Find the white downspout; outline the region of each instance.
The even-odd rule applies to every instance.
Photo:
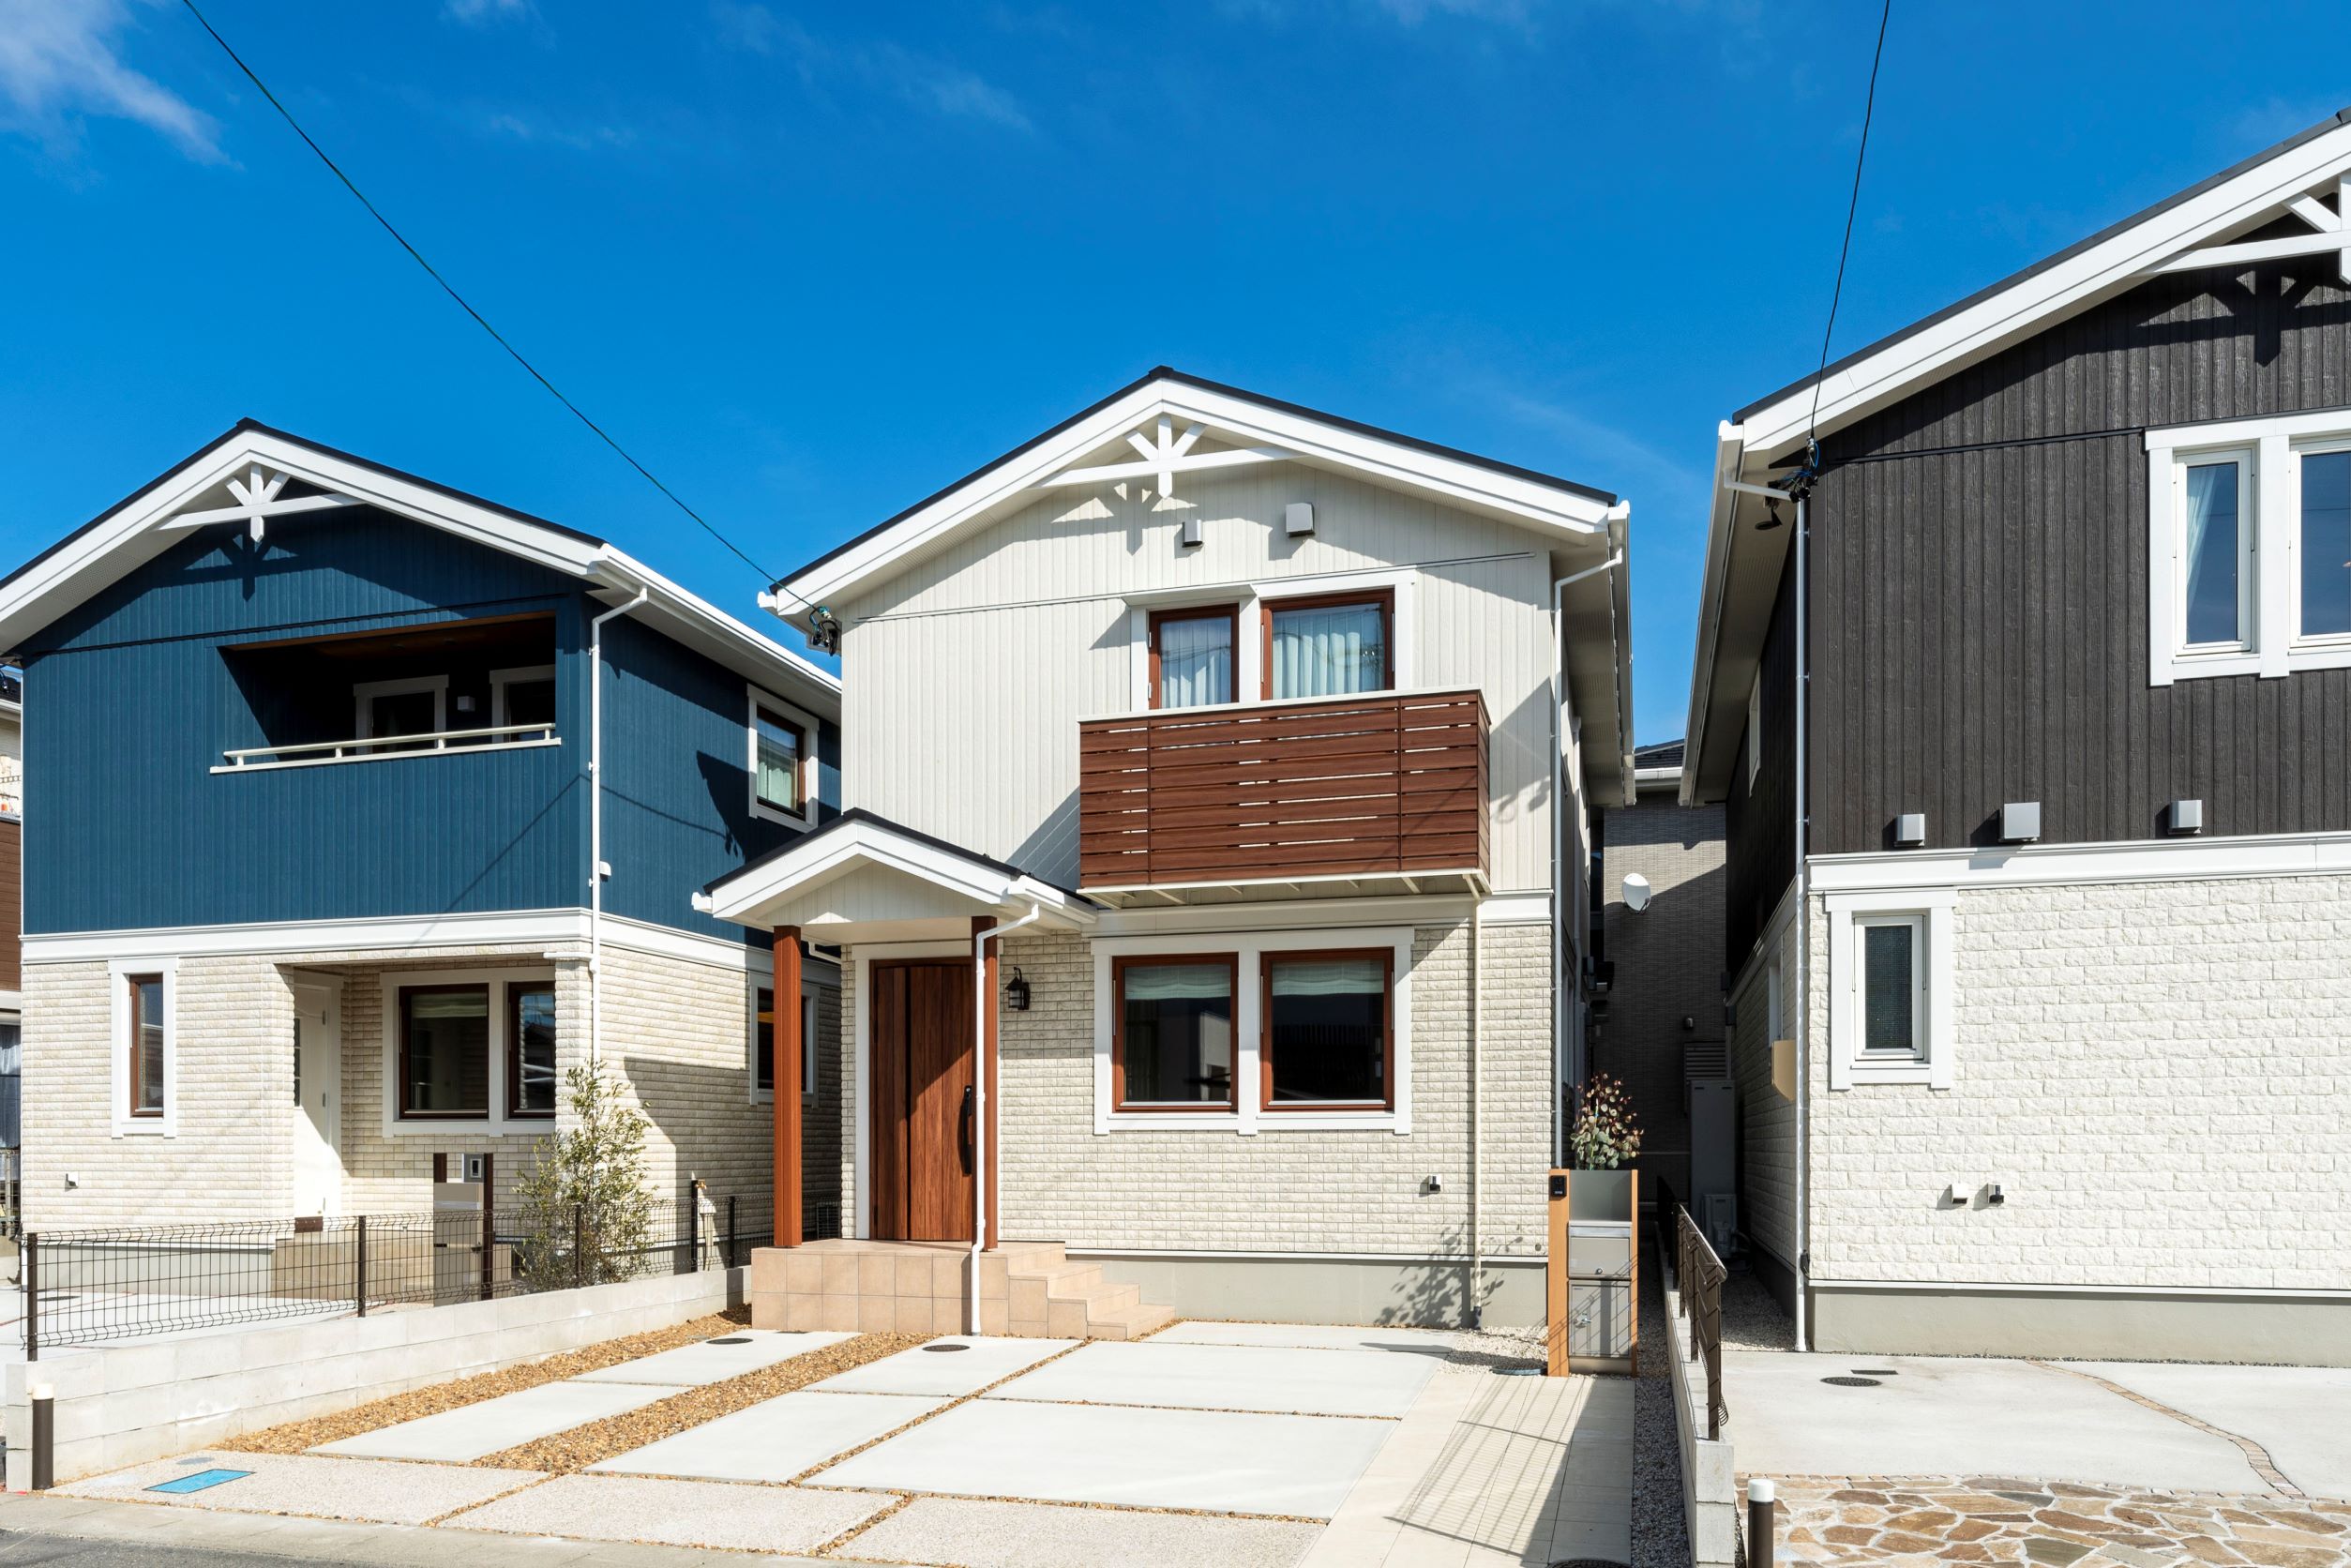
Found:
[[[1481,1216],[1483,1190],[1480,1138],[1482,1109],[1483,957],[1481,935],[1483,898],[1472,898],[1469,942],[1471,972],[1469,1079],[1469,1287],[1467,1324],[1472,1331],[1482,1328],[1483,1294],[1483,1256]]]
[[[588,765],[591,786],[591,820],[589,957],[590,996],[589,1061],[600,1064],[601,1021],[601,920],[603,906],[603,885],[610,873],[602,852],[601,729],[601,633],[606,622],[645,603],[650,590],[640,586],[633,598],[592,618],[589,643],[591,696],[590,756]]]
[[[1808,1214],[1806,1186],[1809,1149],[1808,1096],[1811,1035],[1809,1002],[1809,920],[1807,902],[1806,735],[1808,680],[1806,638],[1807,601],[1808,497],[1799,496],[1796,506],[1795,626],[1796,660],[1794,789],[1795,912],[1799,936],[1797,1002],[1799,1011],[1795,1037],[1803,1044],[1799,1055],[1796,1090],[1797,1150],[1794,1187],[1796,1215],[1795,1348],[1799,1352],[1808,1350]]]
[[[1552,660],[1549,699],[1553,731],[1550,826],[1550,956],[1553,1022],[1553,1081],[1550,1089],[1551,1164],[1555,1168],[1566,1163],[1565,1134],[1560,1112],[1558,1089],[1567,1081],[1566,1046],[1568,1000],[1563,971],[1565,915],[1564,817],[1567,805],[1564,785],[1567,762],[1564,703],[1563,591],[1569,585],[1623,564],[1624,552],[1620,549],[1599,565],[1554,580],[1551,593]]]
[[[981,1257],[985,1244],[989,1172],[986,1165],[987,1102],[987,1026],[994,1002],[987,984],[985,957],[986,942],[1041,920],[1042,905],[1033,901],[1026,916],[987,928],[973,936],[974,973],[974,1116],[973,1121],[974,1222],[967,1280],[967,1334],[980,1335]]]

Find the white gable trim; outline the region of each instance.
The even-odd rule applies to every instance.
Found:
[[[1096,912],[1089,902],[1069,892],[875,822],[859,820],[823,830],[773,858],[758,863],[713,885],[696,903],[716,918],[747,925],[763,925],[759,912],[790,897],[808,893],[849,872],[869,867],[894,871],[991,909],[1035,904],[1044,908],[1049,923],[1065,927],[1093,926]]]
[[[788,685],[793,695],[837,717],[840,686],[836,677],[606,543],[584,538],[271,430],[242,426],[162,482],[108,513],[0,585],[0,648],[12,652],[28,637],[185,537],[184,514],[208,492],[260,467],[580,580],[610,602],[625,602],[642,587],[648,599],[636,617],[747,676]]]
[[[2292,211],[2298,199],[2337,179],[2351,164],[2351,124],[2338,124],[2124,230],[1839,369],[1833,369],[1819,388],[1819,427],[1832,430],[1898,400],[1920,384],[1964,369],[2062,319],[2168,269],[2185,254]],[[1815,389],[1807,383],[1741,419],[1740,428],[1746,448],[1774,462],[1802,443],[1810,419]]]
[[[1278,449],[1294,460],[1348,471],[1569,539],[1605,536],[1608,520],[1624,509],[1582,493],[1472,460],[1433,453],[1413,445],[1177,378],[1158,377],[1142,384],[1057,434],[989,468],[884,529],[786,580],[791,595],[818,605],[847,596],[898,565],[990,520],[999,508],[1029,504],[1034,490],[1082,459],[1164,416],[1178,425],[1199,424],[1225,442]]]

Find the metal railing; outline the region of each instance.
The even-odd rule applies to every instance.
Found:
[[[1660,1210],[1671,1214],[1675,1238],[1675,1281],[1679,1295],[1680,1316],[1687,1321],[1692,1361],[1704,1360],[1706,1382],[1708,1440],[1718,1440],[1728,1413],[1723,1392],[1722,1344],[1722,1299],[1726,1269],[1683,1205],[1673,1199],[1669,1190],[1660,1190]]]
[[[656,1204],[644,1225],[620,1223],[585,1206],[537,1215],[473,1208],[343,1216],[309,1216],[212,1224],[28,1231],[22,1240],[22,1337],[29,1362],[45,1347],[149,1337],[252,1323],[357,1317],[747,1264],[753,1247],[771,1244],[773,1228],[763,1195],[756,1203],[731,1197],[711,1203],[689,1197]]]
[[[449,749],[452,742],[460,743],[459,749],[485,749],[499,746],[552,742],[557,736],[552,721],[308,743],[228,749],[223,752],[226,769],[354,761],[413,755]]]

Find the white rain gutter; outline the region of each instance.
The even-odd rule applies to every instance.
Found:
[[[1564,720],[1564,640],[1563,597],[1565,587],[1622,565],[1625,553],[1620,548],[1601,564],[1554,580],[1551,600],[1553,658],[1549,692],[1553,732],[1552,808],[1550,812],[1550,959],[1552,988],[1554,1078],[1550,1093],[1551,1165],[1556,1168],[1565,1163],[1565,1134],[1559,1112],[1557,1088],[1566,1082],[1567,996],[1563,972],[1565,874],[1564,843],[1566,739]],[[1471,1154],[1473,1164],[1476,1151],[1473,1134]]]
[[[986,1244],[988,1171],[986,1165],[987,1102],[987,1025],[994,1001],[987,983],[985,952],[987,942],[1042,919],[1042,903],[1032,901],[1026,916],[995,926],[974,934],[974,1115],[973,1120],[974,1230],[967,1276],[967,1334],[980,1335],[981,1256]]]
[[[651,589],[640,585],[631,599],[592,618],[589,643],[591,695],[590,756],[588,765],[591,783],[590,909],[589,938],[590,1011],[589,1061],[600,1064],[601,1019],[601,924],[604,883],[610,872],[602,853],[601,721],[601,632],[606,623],[646,603]]]

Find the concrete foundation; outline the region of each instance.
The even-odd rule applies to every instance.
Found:
[[[1134,1254],[1071,1250],[1070,1258],[1100,1264],[1107,1279],[1138,1285],[1146,1300],[1167,1304],[1179,1318],[1453,1328],[1465,1326],[1471,1290],[1469,1264],[1453,1260]],[[1539,1325],[1546,1312],[1545,1261],[1538,1258],[1489,1259],[1483,1267],[1482,1304],[1487,1326]]]
[[[2288,1365],[2351,1366],[2351,1298],[2310,1295],[2166,1294],[1984,1289],[1837,1287],[1815,1282],[1810,1292],[1812,1348],[1825,1351],[2142,1361],[2222,1362]]]

